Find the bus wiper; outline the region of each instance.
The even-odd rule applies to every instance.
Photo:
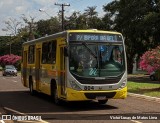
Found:
[[[92,50],[89,48],[87,43],[83,42],[82,45],[84,45],[89,52],[89,54],[90,52],[92,56],[97,59],[96,53],[95,55]]]

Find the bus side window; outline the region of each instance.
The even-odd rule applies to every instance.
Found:
[[[52,42],[48,42],[48,45],[47,52],[48,50],[47,55],[48,58],[46,59],[48,59],[47,62],[47,63],[51,63],[52,57]]]
[[[42,45],[42,62],[43,64],[47,63],[48,59],[47,57],[48,55],[47,56],[48,52],[48,42],[44,43]]]
[[[51,63],[55,63],[56,61],[56,45],[57,45],[56,41],[52,41],[52,52],[51,59]]]
[[[53,42],[47,42],[42,44],[42,63],[44,64],[55,63],[56,59],[56,41],[51,41]]]
[[[28,56],[28,62],[29,64],[33,64],[35,59],[34,57],[35,53],[35,45],[31,45],[30,47],[29,45]]]

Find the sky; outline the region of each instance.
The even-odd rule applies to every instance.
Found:
[[[74,11],[80,11],[82,14],[86,8],[87,9],[88,5],[89,7],[96,6],[96,11],[98,12],[98,16],[102,16],[104,15],[103,6],[112,1],[114,0],[0,0],[0,36],[5,35],[9,35],[9,32],[3,31],[2,32],[2,28],[4,30],[6,26],[5,23],[5,21],[9,20],[9,18],[15,19],[18,21],[23,22],[21,17],[22,17],[23,13],[29,20],[29,17],[34,17],[36,21],[44,19],[48,19],[57,15],[57,14],[61,8],[60,6],[56,6],[55,3],[64,4],[70,4],[70,6],[64,6],[65,12],[64,14],[66,17],[71,15]],[[39,9],[43,10],[43,12],[40,12]],[[20,25],[23,26],[23,25],[24,24]]]

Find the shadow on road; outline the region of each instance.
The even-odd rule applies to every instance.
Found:
[[[84,111],[101,110],[109,110],[116,109],[118,108],[110,105],[101,105],[96,102],[73,102],[67,103],[69,102],[63,102],[61,106],[58,106],[53,103],[51,97],[43,94],[38,93],[34,96],[31,96],[29,92],[27,91],[14,91],[12,92],[0,92],[0,105],[3,105],[1,106],[6,107],[19,112],[27,113],[31,113],[35,114],[38,113],[42,114],[49,113],[66,113],[66,112],[70,114],[74,112],[74,113],[78,113],[80,111]]]

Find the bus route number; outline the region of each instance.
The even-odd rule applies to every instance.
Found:
[[[94,86],[84,86],[84,90],[94,90]]]

